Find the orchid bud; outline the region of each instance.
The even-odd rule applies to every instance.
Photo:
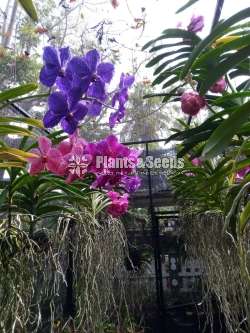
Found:
[[[202,30],[204,27],[204,17],[202,16],[193,16],[191,19],[191,21],[187,28],[188,31],[196,33],[202,31]]]
[[[202,160],[199,158],[193,158],[191,161],[191,162],[194,166],[198,166],[197,167],[202,165]]]
[[[220,78],[222,79],[218,80],[215,84],[210,87],[210,91],[214,93],[221,93],[225,91],[226,87],[226,82],[224,78]]]
[[[204,98],[196,93],[192,92],[185,92],[187,93],[183,93],[181,97],[181,107],[183,112],[188,115],[193,116],[197,115],[200,110],[201,109],[206,106],[205,100]]]

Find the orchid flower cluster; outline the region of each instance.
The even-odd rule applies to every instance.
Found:
[[[88,174],[92,174],[95,178],[90,188],[105,190],[111,201],[108,211],[112,216],[117,217],[126,212],[128,208],[128,194],[137,190],[140,185],[140,179],[136,174],[136,166],[138,163],[138,158],[140,154],[139,150],[129,148],[118,142],[117,136],[111,135],[96,143],[89,143],[75,133],[65,140],[53,147],[51,140],[43,136],[38,138],[38,147],[30,151],[37,156],[29,158],[30,167],[29,171],[31,175],[36,175],[44,171],[48,171],[58,176],[66,178],[66,182],[70,183],[78,179],[82,179]],[[121,163],[118,165],[114,165],[109,161],[129,161],[129,163]],[[119,189],[123,194],[115,191]]]
[[[104,190],[111,202],[106,212],[117,218],[128,210],[129,193],[136,191],[140,185],[140,179],[136,174],[136,168],[140,151],[128,147],[118,142],[117,136],[111,135],[98,142],[88,142],[79,136],[78,125],[86,116],[95,117],[100,116],[103,106],[109,107],[115,110],[110,114],[109,123],[111,128],[124,117],[126,104],[128,100],[128,91],[134,81],[134,76],[122,73],[118,89],[109,94],[108,87],[114,75],[114,64],[107,62],[101,62],[99,51],[91,50],[81,57],[71,55],[68,47],[57,49],[48,45],[44,50],[43,57],[44,65],[40,71],[40,82],[50,88],[51,92],[48,98],[48,109],[43,120],[45,128],[51,128],[60,124],[64,132],[69,133],[69,138],[53,147],[51,140],[43,136],[38,138],[38,148],[30,150],[34,155],[29,161],[30,167],[29,171],[31,175],[36,175],[44,171],[48,171],[55,175],[65,178],[67,183],[84,178],[88,174],[93,176],[94,180],[90,186],[91,188]],[[120,164],[108,163],[117,160],[125,162]]]
[[[120,80],[119,89],[113,92],[113,94],[108,94],[107,89],[114,75],[114,65],[109,62],[101,62],[99,52],[95,49],[88,52],[83,56],[71,56],[70,51],[68,47],[58,49],[48,46],[44,48],[43,58],[44,64],[41,70],[40,75],[40,80],[42,84],[53,89],[48,99],[48,110],[43,118],[45,128],[51,128],[59,124],[67,134],[73,134],[76,130],[79,124],[87,115],[91,117],[96,117],[100,115],[104,105],[110,107],[115,111],[110,114],[109,123],[112,129],[117,122],[121,121],[125,114],[125,106],[128,100],[128,90],[132,85],[134,81],[134,76],[122,73]],[[111,105],[105,104],[111,99]]]
[[[182,94],[181,99],[181,108],[183,112],[184,113],[190,116],[196,116],[200,111],[202,109],[206,106],[206,101],[203,96],[200,96],[196,90],[192,87],[194,91],[186,91]],[[192,16],[191,20],[188,26],[187,27],[187,31],[195,33],[202,31],[204,27],[204,17],[202,16]],[[222,93],[226,90],[227,86],[226,82],[224,78],[220,78],[211,88],[210,86],[210,91],[214,93]]]

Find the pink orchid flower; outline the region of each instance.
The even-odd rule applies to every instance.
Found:
[[[41,136],[38,140],[38,149],[32,149],[31,152],[37,155],[37,157],[33,157],[28,159],[28,160],[30,164],[30,169],[29,173],[32,175],[35,175],[43,171],[50,171],[56,174],[60,175],[60,165],[62,161],[62,155],[58,149],[54,148],[52,148],[52,141],[47,138],[43,136]]]

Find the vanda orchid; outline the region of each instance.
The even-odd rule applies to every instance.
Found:
[[[59,124],[67,134],[73,134],[83,119],[87,116],[92,117],[100,116],[104,103],[106,107],[110,107],[113,111],[110,117],[110,127],[113,128],[116,123],[121,121],[125,114],[125,105],[128,100],[128,90],[132,85],[134,81],[134,76],[122,73],[119,86],[112,94],[108,93],[108,87],[114,75],[114,64],[107,62],[101,62],[101,57],[98,51],[94,49],[88,52],[83,56],[71,56],[70,52],[68,48],[63,48],[57,49],[51,46],[46,46],[43,55],[44,65],[40,74],[40,79],[41,83],[53,89],[48,101],[48,109],[44,117],[44,124],[46,128],[51,128]]]
[[[111,202],[107,212],[116,218],[128,210],[128,193],[136,191],[140,184],[140,179],[136,174],[136,166],[138,162],[139,151],[121,144],[116,136],[112,135],[98,142],[88,142],[79,136],[78,129],[85,117],[96,117],[100,115],[104,105],[113,109],[109,119],[110,127],[114,127],[116,123],[121,121],[125,114],[125,106],[129,98],[128,91],[134,82],[134,76],[122,73],[118,88],[112,93],[108,93],[108,87],[114,75],[114,64],[107,62],[102,62],[98,50],[91,50],[82,56],[72,56],[68,47],[57,49],[48,45],[44,50],[43,57],[44,65],[40,71],[40,82],[51,89],[48,99],[48,108],[43,120],[44,125],[47,129],[60,125],[65,133],[69,134],[69,138],[52,147],[52,141],[45,137],[40,137],[38,141],[39,150],[34,148],[31,152],[38,156],[29,159],[30,167],[30,174],[35,175],[45,171],[64,178],[67,183],[82,179],[91,173],[94,178],[91,188],[104,191],[107,195]],[[124,164],[115,165],[115,160],[124,161]]]

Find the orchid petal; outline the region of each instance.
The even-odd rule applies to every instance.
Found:
[[[97,69],[97,73],[105,83],[110,83],[114,74],[114,65],[111,63],[100,63]]]
[[[38,145],[40,150],[42,154],[43,155],[47,155],[52,146],[52,144],[51,140],[44,136],[40,136],[38,140]]]
[[[100,115],[102,107],[101,103],[95,101],[89,105],[88,110],[88,115],[92,117],[95,117]]]
[[[62,117],[61,115],[57,115],[50,111],[47,111],[43,119],[43,121],[45,128],[51,128],[57,125],[60,121]]]
[[[40,72],[39,79],[41,83],[48,87],[52,87],[54,84],[56,80],[58,73],[58,68],[53,66],[54,67],[51,67],[43,66]]]
[[[77,128],[78,124],[77,120],[76,120],[72,117],[64,117],[61,121],[61,125],[64,131],[69,134],[73,134]]]
[[[53,112],[54,114],[63,116],[65,115],[69,112],[68,107],[67,99],[65,95],[61,92],[53,92],[49,97],[48,101],[49,109],[49,110]]]
[[[45,163],[44,163],[42,158],[39,158],[35,161],[34,161],[31,163],[29,172],[31,175],[35,175],[40,173],[41,172],[45,170]]]
[[[100,80],[97,81],[92,83],[88,90],[88,96],[95,98],[99,100],[104,101],[106,99],[105,88],[105,87],[104,83]]]
[[[67,67],[67,71],[68,71],[73,75],[75,75],[81,77],[90,76],[90,74],[91,74],[88,66],[84,60],[80,57],[73,57],[69,62]]]
[[[77,103],[74,109],[73,115],[76,120],[79,121],[83,119],[87,114],[88,113],[88,109],[86,105],[81,102]]]
[[[51,65],[60,68],[59,57],[57,49],[51,46],[48,46],[44,48],[43,57],[44,63],[47,65]]]
[[[86,53],[86,56],[85,54],[84,59],[89,68],[92,74],[93,73],[97,70],[96,69],[97,65],[100,59],[100,56],[97,50],[94,49]]]
[[[69,59],[70,57],[70,52],[69,47],[63,47],[65,48],[60,48],[59,50],[60,56],[61,66],[63,67]]]

